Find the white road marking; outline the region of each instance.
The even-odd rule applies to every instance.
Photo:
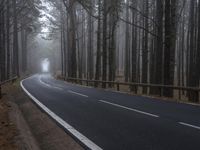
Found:
[[[182,122],[179,122],[179,124],[190,127],[200,130],[200,127],[186,123]]]
[[[42,81],[40,76],[39,78],[39,82],[46,86],[50,88],[58,89],[59,90],[63,90],[63,89],[59,87],[53,86]]]
[[[100,102],[108,104],[114,106],[128,110],[132,111],[146,115],[153,117],[159,118],[158,117],[160,116],[153,114],[149,113],[135,109],[127,107],[117,104],[116,104],[102,100],[99,100]]]
[[[62,126],[68,131],[81,142],[89,148],[89,149],[94,150],[104,150],[101,148],[86,137],[70,125],[61,118],[58,116],[44,105],[32,95],[27,91],[23,85],[23,81],[24,81],[23,79],[20,83],[20,84],[22,88],[31,99],[40,107],[49,115]]]
[[[72,93],[83,97],[87,97],[88,99],[89,96],[79,93],[69,90],[67,91],[70,93]]]

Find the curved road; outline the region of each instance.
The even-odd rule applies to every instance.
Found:
[[[86,87],[76,85],[57,80],[46,74],[38,74],[22,81],[21,85],[25,92],[45,111],[63,127],[66,131],[70,133],[79,141],[89,149],[121,150],[196,150],[200,149],[200,107],[184,104],[179,104],[172,102],[161,101],[150,98],[135,96]]]

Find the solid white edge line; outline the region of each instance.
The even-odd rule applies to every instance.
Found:
[[[73,90],[68,90],[69,93],[72,93],[83,97],[87,97],[88,99],[89,96],[79,93],[72,91]]]
[[[189,127],[190,127],[200,130],[200,127],[186,123],[182,122],[179,122],[179,124]]]
[[[135,109],[124,106],[117,104],[116,104],[102,100],[99,100],[100,102],[115,106],[121,108],[125,109],[139,113],[153,117],[159,118],[158,117],[160,116],[153,114],[149,113]]]
[[[86,137],[70,125],[67,123],[53,112],[44,105],[32,95],[27,91],[23,85],[23,81],[24,81],[26,80],[22,80],[20,83],[21,86],[24,91],[33,101],[49,115],[57,122],[62,126],[74,136],[81,142],[90,149],[93,150],[101,150],[103,149],[98,146],[93,142]]]

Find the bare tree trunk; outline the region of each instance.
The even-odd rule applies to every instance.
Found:
[[[98,20],[97,35],[97,50],[96,65],[96,69],[95,80],[99,80],[100,78],[101,61],[101,10],[102,6],[101,5],[102,1],[100,0],[98,2]]]
[[[104,0],[103,7],[103,73],[102,77],[103,81],[106,81],[107,79],[107,0]],[[102,85],[103,88],[106,88],[106,84],[104,82]]]
[[[162,84],[163,78],[163,1],[161,0],[157,0],[156,7],[156,20],[157,26],[156,24],[157,31],[156,29],[157,33],[156,41],[155,56],[155,76],[154,80],[156,84]],[[155,94],[161,94],[158,92],[160,92],[159,90],[155,90]]]
[[[197,68],[199,68],[200,64],[200,1],[198,4],[198,31],[197,46],[197,62],[196,66],[197,71],[197,81],[199,87],[200,82],[199,84],[200,78],[200,69],[198,69]]]
[[[6,36],[7,45],[6,43],[7,47],[7,78],[10,78],[10,2],[11,1],[7,0],[7,9],[6,14],[7,12],[6,28],[6,32],[7,38]]]
[[[90,0],[90,3],[91,7],[89,11],[88,18],[88,60],[87,58],[88,62],[88,73],[89,79],[93,79],[93,63],[94,65],[93,58],[93,41],[94,43],[93,38],[93,25],[94,27],[93,22],[93,20],[91,14],[93,14],[92,8],[93,4],[92,0]]]
[[[6,37],[5,22],[5,11],[3,11],[5,10],[1,11],[0,16],[0,21],[1,19],[0,24],[1,24],[0,28],[1,28],[0,35],[1,37],[0,42],[1,46],[0,50],[1,52],[1,56],[0,54],[1,59],[0,64],[1,70],[0,74],[1,72],[1,79],[2,81],[6,79],[6,63],[5,65],[6,58],[5,60],[6,56],[6,44],[5,46]],[[5,5],[5,3],[2,4]]]
[[[173,85],[174,83],[174,73],[175,57],[176,39],[176,0],[171,1],[167,0],[165,0],[165,45],[164,62],[164,84],[167,85]],[[164,91],[164,96],[167,96],[172,97],[173,95],[173,91],[172,89],[166,88]]]
[[[144,37],[142,51],[142,83],[147,83],[147,79],[148,63],[148,33],[149,32],[145,31],[148,30],[148,20],[149,8],[148,3],[150,2],[147,0],[145,0],[144,8],[145,10],[145,14],[146,18],[144,20],[144,25],[145,29],[146,29],[144,32],[143,30],[144,34]],[[143,94],[147,94],[147,89],[145,86],[143,89]]]
[[[126,23],[125,39],[125,82],[128,82],[130,77],[130,36],[129,25],[130,24]],[[129,21],[129,0],[127,0],[126,13],[126,21]]]
[[[137,82],[137,31],[135,26],[132,26],[132,77],[131,81],[133,82]],[[137,22],[135,12],[136,11],[132,10],[132,23],[135,24]],[[132,3],[132,7],[135,7],[136,3],[136,1],[134,0]],[[134,90],[136,93],[137,88],[136,90],[136,86],[134,89],[131,90]]]
[[[16,0],[11,1],[13,2],[13,15],[14,19],[13,20],[14,28],[13,43],[13,71],[15,75],[19,76],[19,62],[18,58],[19,60],[18,48],[19,50],[18,45],[18,26],[17,15]]]
[[[71,62],[70,69],[71,67],[70,77],[76,78],[77,76],[77,65],[76,50],[76,32],[75,17],[76,17],[75,10],[75,4],[73,0],[70,0],[70,5],[69,3],[70,9],[68,12],[69,14],[69,27],[70,25],[69,34],[69,40],[68,38],[69,42],[69,47],[68,51],[71,51]]]

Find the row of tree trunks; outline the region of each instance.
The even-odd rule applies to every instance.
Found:
[[[66,7],[68,17],[67,18],[68,25],[65,26],[66,34],[68,37],[64,40],[68,41],[62,47],[66,44],[70,48],[66,48],[66,52],[67,60],[68,66],[66,70],[69,76],[77,77],[76,73],[79,73],[79,78],[84,78],[100,80],[101,79],[105,81],[124,80],[127,82],[137,82],[167,85],[185,85],[195,87],[199,87],[199,81],[200,71],[196,71],[200,63],[199,41],[200,35],[200,5],[198,0],[189,1],[185,0],[182,1],[178,0],[141,0],[128,0],[124,1],[110,0],[83,1],[77,0],[76,3],[72,0],[68,1],[64,0],[65,4],[69,5],[71,1],[72,7]],[[151,93],[156,95],[160,94],[165,96],[172,97],[176,91],[166,88],[162,90],[155,88],[142,88],[142,93],[145,94]],[[186,96],[193,100],[197,98],[194,93],[188,92]],[[106,89],[106,83],[101,86]],[[137,91],[135,87],[130,90]],[[179,92],[181,96],[186,93]]]
[[[27,50],[28,36],[32,31],[31,27],[29,27],[33,22],[34,19],[39,16],[39,11],[35,8],[34,3],[28,3],[27,1],[23,0],[20,1],[16,0],[1,0],[0,3],[0,57],[0,70],[1,80],[5,80],[10,78],[14,76],[19,76],[27,72]]]

